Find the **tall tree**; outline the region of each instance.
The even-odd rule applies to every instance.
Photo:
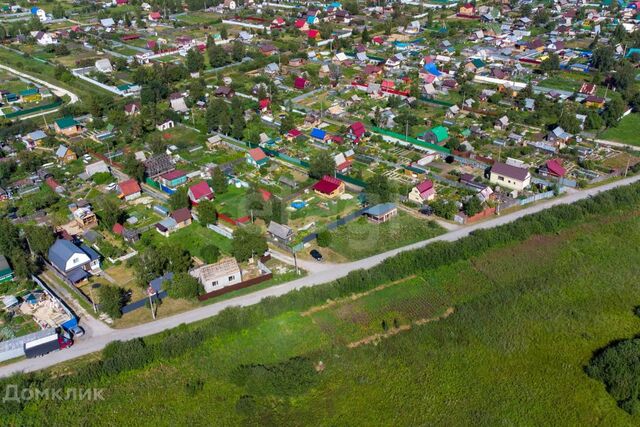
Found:
[[[336,169],[336,165],[334,157],[330,153],[326,151],[320,151],[311,157],[310,161],[309,172],[308,172],[310,177],[318,179],[322,178],[324,175],[328,175],[333,176]]]
[[[190,49],[187,53],[186,57],[185,62],[187,69],[190,73],[200,72],[204,67],[204,57],[198,48],[195,47]]]
[[[169,204],[172,210],[175,210],[187,207],[189,207],[190,201],[188,194],[188,191],[186,187],[180,187],[170,196],[169,200]]]
[[[232,248],[231,252],[238,262],[244,262],[255,256],[261,256],[268,248],[265,236],[263,234],[259,226],[251,224],[246,226],[237,228],[233,233]]]
[[[48,249],[55,243],[55,236],[51,228],[47,226],[27,225],[24,229],[29,246],[33,252],[39,255],[44,255],[48,253]]]
[[[216,224],[218,216],[217,214],[217,210],[213,201],[208,200],[204,200],[199,203],[197,207],[198,217],[199,221],[204,225],[212,224]]]
[[[211,185],[213,189],[216,194],[222,194],[227,191],[228,181],[227,177],[220,167],[216,167],[212,172]]]

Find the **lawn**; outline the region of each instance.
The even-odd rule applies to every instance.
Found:
[[[601,383],[589,378],[583,370],[593,352],[615,339],[635,336],[640,329],[640,319],[632,313],[640,298],[637,278],[640,259],[640,218],[634,205],[624,212],[596,218],[553,234],[536,235],[522,242],[496,247],[476,256],[436,268],[430,268],[356,296],[323,303],[304,312],[285,311],[232,333],[223,329],[178,357],[165,356],[141,369],[135,368],[116,375],[106,375],[82,386],[104,388],[104,402],[30,400],[8,418],[8,424],[34,423],[46,414],[47,423],[81,423],[90,414],[94,425],[126,424],[134,417],[161,424],[178,420],[191,425],[214,423],[224,425],[640,425],[640,415],[632,416],[618,408]],[[316,370],[299,377],[285,365],[295,356],[311,362]],[[390,336],[351,348],[346,344],[383,332]],[[83,363],[76,361],[62,368],[67,375]],[[148,338],[150,345],[166,339],[160,335]],[[158,399],[159,393],[172,399]]]
[[[600,138],[604,139],[632,145],[640,146],[640,113],[634,113],[628,115],[620,121],[617,127],[613,128],[609,128],[600,135]]]
[[[215,199],[218,211],[234,219],[242,217],[248,214],[246,207],[246,194],[247,190],[243,188],[240,188],[230,185],[225,193],[217,194]]]
[[[401,211],[398,216],[383,224],[373,224],[363,217],[342,226],[332,233],[332,239],[330,249],[350,260],[356,260],[433,237],[442,233],[443,229],[434,222],[418,219]]]
[[[231,247],[231,240],[203,226],[195,220],[191,225],[174,232],[167,237],[162,236],[153,228],[145,233],[143,240],[148,242],[148,239],[157,246],[168,245],[177,245],[188,251],[193,256],[200,256],[200,250],[205,246],[211,244],[215,245],[223,252],[230,253]]]

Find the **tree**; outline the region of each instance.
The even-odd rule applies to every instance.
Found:
[[[446,219],[452,219],[457,212],[457,208],[455,203],[449,202],[441,199],[437,199],[429,204],[434,211],[435,215],[439,216]]]
[[[216,167],[213,171],[211,181],[211,186],[216,194],[224,194],[227,190],[228,180],[225,174],[220,167]]]
[[[144,180],[145,167],[143,163],[137,159],[133,153],[128,153],[125,157],[123,161],[123,170],[126,174],[140,182]]]
[[[604,123],[602,118],[598,112],[596,111],[589,111],[589,112],[585,121],[585,128],[589,130],[600,130],[602,127]]]
[[[220,250],[216,245],[210,244],[201,248],[200,253],[201,257],[205,262],[209,264],[217,262],[220,256]]]
[[[16,249],[22,249],[22,242],[19,233],[19,229],[7,218],[0,218],[0,254],[7,254],[12,252]]]
[[[213,68],[217,68],[226,65],[228,58],[226,51],[222,47],[217,45],[212,45],[208,50],[209,60],[210,64]]]
[[[560,69],[560,59],[558,55],[554,53],[552,53],[541,63],[540,68],[543,72],[548,73],[555,71]]]
[[[2,40],[6,38],[7,36],[7,32],[4,26],[0,25],[0,40]]]
[[[164,252],[167,261],[166,270],[175,273],[186,272],[190,269],[192,265],[192,261],[191,256],[189,252],[178,245],[165,245],[162,250]]]
[[[385,175],[380,174],[376,174],[367,180],[366,193],[367,199],[371,204],[375,204],[389,202],[392,200],[394,192],[393,186],[390,181]]]
[[[205,200],[198,203],[197,209],[199,221],[204,225],[213,224],[217,223],[218,216],[216,208],[214,202],[209,200]]]
[[[188,195],[188,191],[186,187],[180,187],[170,196],[169,200],[169,204],[172,210],[175,210],[187,207],[190,205],[190,200]]]
[[[111,230],[113,226],[117,223],[122,223],[126,216],[126,214],[120,207],[119,203],[110,198],[104,197],[98,203],[99,208],[98,215],[100,219],[100,224],[106,229]]]
[[[246,123],[243,112],[233,111],[231,122],[232,129],[231,136],[236,139],[242,139],[243,137],[244,131],[246,127]]]
[[[319,232],[316,239],[318,246],[323,247],[329,247],[332,241],[332,237],[331,233],[327,230],[326,229]]]
[[[245,46],[242,42],[235,41],[233,45],[232,50],[231,56],[234,61],[239,62],[244,58],[245,54]]]
[[[226,27],[226,26],[223,25],[220,31],[220,35],[223,40],[227,40],[228,38],[228,31]]]
[[[614,51],[613,47],[606,45],[598,46],[593,52],[591,61],[591,65],[600,71],[605,72],[609,71],[613,66],[615,62]]]
[[[319,179],[326,175],[333,176],[335,172],[336,168],[335,160],[329,152],[325,151],[320,151],[311,157],[310,162],[309,170],[308,175],[313,178]]]
[[[571,111],[563,113],[561,116],[558,123],[563,129],[569,133],[576,134],[581,131],[581,124],[576,115],[574,111],[570,110]]]
[[[616,68],[615,73],[612,74],[611,79],[614,86],[621,92],[623,92],[634,85],[636,75],[636,71],[634,66],[626,61],[620,65]]]
[[[262,233],[262,231],[259,226],[251,224],[246,226],[237,228],[233,233],[232,247],[231,252],[238,262],[244,262],[256,255],[261,256],[268,248],[265,236]]]
[[[117,286],[102,284],[98,290],[98,294],[100,310],[102,311],[111,317],[116,319],[122,317],[121,309],[125,303],[124,289]]]
[[[469,216],[473,216],[479,213],[483,210],[482,203],[476,196],[471,196],[468,200],[464,202],[463,207],[465,214]]]
[[[34,253],[42,256],[48,253],[48,249],[53,245],[56,239],[51,228],[46,226],[27,225],[24,230],[26,235],[29,246]]]
[[[602,117],[606,126],[609,127],[613,127],[617,126],[619,120],[622,116],[626,107],[624,101],[618,96],[614,96],[607,104],[604,110]]]
[[[204,56],[200,53],[199,49],[194,47],[190,49],[187,53],[186,57],[185,62],[187,69],[190,73],[200,72],[204,67]]]
[[[272,220],[280,224],[287,224],[288,218],[287,212],[284,205],[283,206],[282,200],[278,197],[273,197],[270,202],[271,206],[271,220]]]
[[[197,279],[193,277],[188,273],[176,273],[167,287],[167,293],[170,297],[178,299],[192,299],[197,297],[200,293],[200,284]]]
[[[290,114],[286,114],[283,119],[281,119],[280,129],[280,133],[282,134],[286,134],[287,133],[291,130],[295,128],[295,123],[292,115]]]
[[[65,12],[64,8],[60,3],[56,3],[53,8],[52,11],[52,16],[56,19],[60,19],[64,18],[65,14]]]
[[[213,101],[209,102],[206,112],[206,118],[207,128],[210,130],[215,130],[219,129],[222,114],[228,110],[227,104],[220,98],[215,98]]]
[[[361,42],[364,44],[366,44],[370,42],[371,40],[371,38],[368,31],[368,27],[367,29],[366,25],[361,34]]]

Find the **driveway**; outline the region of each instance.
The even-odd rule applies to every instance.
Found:
[[[263,298],[280,296],[296,289],[323,284],[345,276],[351,271],[371,268],[401,252],[424,247],[436,241],[455,241],[464,237],[476,230],[490,228],[509,223],[530,214],[542,211],[556,205],[568,204],[591,197],[601,192],[640,181],[640,175],[579,192],[567,193],[562,197],[530,206],[524,209],[451,231],[442,235],[354,262],[342,264],[324,265],[330,267],[293,281],[267,288],[248,294],[215,303],[151,322],[125,329],[112,329],[106,334],[96,334],[90,339],[85,340],[81,338],[73,347],[38,358],[21,361],[0,367],[0,377],[4,377],[20,372],[36,371],[101,350],[109,343],[116,340],[125,340],[152,335],[177,326],[183,323],[192,323],[214,316],[226,308],[236,306],[247,306],[259,303]]]

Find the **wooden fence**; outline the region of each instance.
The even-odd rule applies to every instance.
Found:
[[[218,290],[214,291],[198,296],[198,301],[203,301],[234,291],[241,289],[247,288],[269,280],[273,277],[273,273],[268,273],[261,276],[238,283],[234,285],[228,286]]]

